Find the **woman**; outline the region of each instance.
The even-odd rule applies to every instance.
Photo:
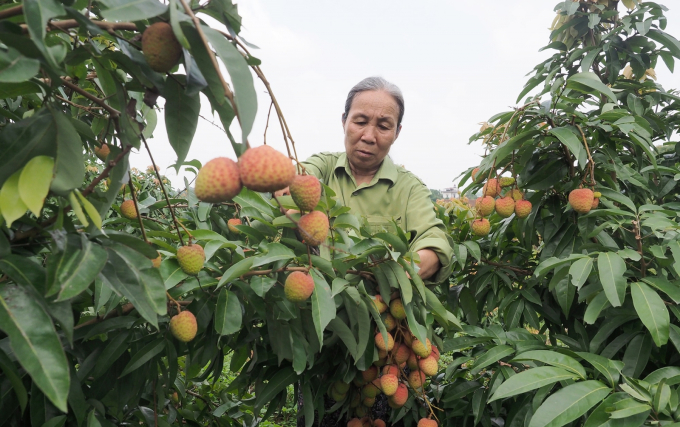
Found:
[[[450,273],[452,254],[451,239],[447,234],[441,221],[436,218],[430,198],[430,191],[417,177],[403,168],[394,164],[388,155],[391,147],[399,135],[404,112],[404,100],[400,88],[380,77],[368,77],[350,89],[342,116],[345,153],[320,153],[303,162],[308,174],[314,175],[335,191],[337,197],[357,215],[365,217],[374,231],[384,228],[389,229],[393,227],[393,220],[405,231],[411,233],[410,249],[418,254],[420,259],[419,274],[422,279],[431,279],[436,283],[446,279]]]

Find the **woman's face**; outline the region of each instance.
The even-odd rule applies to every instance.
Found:
[[[397,126],[399,111],[398,105],[392,96],[383,90],[359,92],[355,97],[346,118],[343,122],[343,127],[345,135],[345,148],[351,167],[358,171],[375,172],[389,152],[391,146],[398,136],[401,126]]]

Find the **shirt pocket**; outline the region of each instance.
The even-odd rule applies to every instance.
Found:
[[[386,216],[371,215],[367,215],[365,218],[372,233],[387,232],[393,234],[397,233],[395,226],[395,221],[398,227],[402,228],[402,221],[400,216],[395,218]]]

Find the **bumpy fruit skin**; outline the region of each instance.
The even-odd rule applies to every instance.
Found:
[[[411,352],[407,361],[407,364],[410,370],[418,370],[419,368],[418,362],[418,358],[415,353],[411,351]]]
[[[300,271],[296,271],[287,276],[284,286],[284,292],[287,299],[292,302],[297,303],[307,300],[312,294],[314,290],[314,279],[308,274]]]
[[[377,311],[381,314],[387,311],[388,307],[384,302],[381,296],[380,295],[376,295],[372,300],[375,307]]]
[[[231,159],[224,157],[219,157],[209,161],[200,169],[196,179],[194,190],[198,199],[204,202],[213,203],[218,203],[227,201],[239,194],[242,188],[238,165]]]
[[[187,342],[193,340],[197,332],[197,324],[195,316],[190,311],[184,311],[172,317],[169,324],[172,335],[180,341]]]
[[[490,231],[490,225],[489,221],[485,218],[480,218],[482,219],[477,219],[472,222],[471,228],[474,235],[481,237],[488,235]]]
[[[235,227],[237,225],[242,225],[242,223],[241,219],[237,218],[232,218],[227,221],[227,225],[229,230],[232,232],[236,234],[241,234],[240,230]]]
[[[380,389],[373,383],[372,382],[365,385],[362,389],[362,396],[365,397],[375,397],[380,393]]]
[[[432,352],[431,354],[436,358],[434,359],[438,361],[440,357],[440,353],[437,347],[433,345],[432,348]]]
[[[197,275],[203,267],[205,260],[205,253],[203,248],[197,244],[191,244],[193,245],[182,246],[177,251],[177,259],[181,268],[186,274],[193,275]]]
[[[130,200],[126,200],[121,204],[120,209],[121,214],[126,218],[132,220],[137,218],[138,214],[133,200],[129,199]]]
[[[400,408],[405,404],[408,399],[408,390],[405,384],[399,383],[396,393],[388,398],[388,402],[391,408]]]
[[[596,191],[594,192],[593,193],[594,198],[601,198],[602,196],[601,192]]]
[[[436,420],[429,419],[425,418],[421,418],[423,419],[420,419],[417,425],[417,427],[438,427],[438,424]]]
[[[296,205],[303,211],[312,211],[318,205],[321,195],[321,185],[319,181],[315,176],[309,175],[296,175],[289,187],[289,190],[292,198]]]
[[[382,374],[385,375],[391,374],[397,377],[399,376],[399,367],[393,364],[391,364],[386,366],[382,369]]]
[[[515,202],[515,213],[518,218],[524,218],[528,217],[532,210],[532,203],[526,200],[520,200]]]
[[[173,32],[170,24],[163,22],[158,22],[149,26],[144,32],[142,36],[142,50],[147,62],[152,69],[158,72],[164,73],[172,69],[178,62],[182,53],[182,49]]]
[[[501,189],[497,179],[493,178],[487,181],[483,188],[483,194],[484,196],[488,196],[495,197],[500,193]]]
[[[313,211],[313,212],[303,215],[298,222],[298,227],[303,238],[306,243],[312,246],[318,246],[326,240],[329,230],[329,223],[328,218],[322,211]]]
[[[387,361],[387,357],[382,358],[378,359],[378,361],[374,362],[374,365],[378,367],[381,367],[386,365]]]
[[[588,189],[577,189],[571,191],[569,195],[569,203],[575,212],[584,214],[590,212],[593,202],[594,196],[592,190]]]
[[[481,216],[489,216],[493,212],[496,202],[494,198],[490,196],[485,196],[476,200],[475,205],[477,209]]]
[[[390,333],[387,333],[387,339],[388,341],[386,346],[385,341],[382,334],[380,333],[379,333],[375,335],[375,343],[378,348],[378,349],[383,350],[390,351],[393,349],[395,342],[394,344],[394,339]]]
[[[503,187],[508,187],[514,184],[515,180],[513,177],[501,177],[499,181],[499,183],[500,187],[505,188]]]
[[[94,152],[97,157],[102,161],[105,161],[108,156],[110,153],[110,149],[108,145],[106,144],[102,144],[101,147],[95,147]]]
[[[508,196],[503,198],[496,201],[496,211],[501,217],[506,218],[510,217],[514,213],[515,205],[515,201],[510,197]]]
[[[404,344],[400,344],[397,348],[393,355],[394,362],[397,364],[401,364],[407,361],[411,353],[411,349],[407,346]]]
[[[390,303],[390,313],[395,319],[402,320],[406,318],[406,315],[402,300],[400,299],[393,299]]]
[[[393,331],[396,327],[397,323],[396,319],[390,314],[388,312],[383,320],[387,331],[389,332]]]
[[[396,393],[399,382],[397,376],[391,374],[387,374],[380,377],[382,391],[385,395],[390,396],[394,395]]]
[[[374,366],[370,366],[367,370],[363,371],[361,371],[361,375],[363,379],[364,383],[369,383],[377,378],[378,374],[378,369]]]
[[[160,253],[157,258],[152,259],[152,263],[155,268],[159,268],[161,264],[162,260]]]
[[[515,188],[510,191],[509,194],[513,199],[513,200],[518,201],[523,199],[524,195],[521,190]]]
[[[415,370],[410,373],[408,377],[408,382],[410,387],[414,389],[418,389],[420,388],[425,384],[426,380],[426,374],[421,371]]]
[[[369,407],[369,408],[375,405],[376,397],[365,397],[362,402],[364,406]]]
[[[594,198],[591,206],[591,210],[594,209],[596,209],[599,205],[599,198]]]
[[[419,361],[419,366],[420,370],[428,376],[434,376],[438,371],[438,365],[436,360],[433,354]]]
[[[432,350],[432,346],[430,340],[426,338],[426,342],[423,343],[417,339],[414,339],[411,347],[414,353],[418,356],[424,358],[430,355]]]
[[[476,178],[477,178],[477,174],[479,173],[479,167],[477,167],[473,169],[471,173],[471,177],[473,182],[478,182]]]
[[[294,179],[296,170],[292,163],[291,159],[267,145],[264,145],[249,149],[239,158],[238,163],[242,184],[251,190],[261,192],[275,192],[289,186]]]
[[[350,419],[347,424],[347,427],[362,427],[362,423],[361,419],[357,418],[352,418],[354,419]]]

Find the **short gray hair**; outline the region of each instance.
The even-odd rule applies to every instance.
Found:
[[[345,104],[345,110],[342,117],[344,122],[347,117],[353,102],[355,96],[360,92],[374,90],[383,90],[393,97],[397,104],[399,109],[399,113],[397,125],[398,127],[401,123],[404,115],[404,98],[400,89],[394,84],[381,77],[373,76],[364,79],[355,85],[348,94]]]

